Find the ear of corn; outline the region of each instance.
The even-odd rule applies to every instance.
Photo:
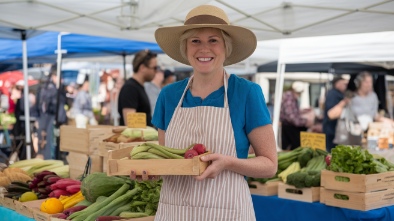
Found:
[[[44,160],[38,158],[34,158],[36,159],[23,160],[12,163],[14,164],[9,165],[9,168],[13,168],[15,167],[20,168],[25,167],[32,166],[40,162],[43,162]]]
[[[29,173],[27,174],[33,175],[35,173],[40,172],[45,170],[49,170],[57,167],[62,166],[64,165],[63,161],[59,160],[45,160],[33,166],[27,171]]]

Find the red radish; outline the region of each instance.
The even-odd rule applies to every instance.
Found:
[[[328,167],[330,165],[331,161],[331,155],[327,155],[325,159],[325,161]]]
[[[80,191],[80,189],[81,185],[79,184],[75,184],[77,185],[71,185],[66,187],[66,191],[72,194],[74,194]]]
[[[67,215],[66,216],[66,218],[75,212],[81,211],[85,209],[86,207],[87,209],[87,206],[81,205],[79,206],[75,206],[67,209],[63,211],[63,214]]]
[[[191,149],[187,151],[186,150],[184,157],[186,159],[191,159],[195,156],[198,156],[198,152],[196,150],[192,149]]]
[[[193,150],[197,151],[198,154],[202,154],[206,152],[206,147],[202,144],[196,144],[193,146]]]
[[[68,196],[73,195],[71,194],[65,190],[59,189],[55,189],[57,190],[53,190],[49,195],[51,197],[59,198],[61,195]]]

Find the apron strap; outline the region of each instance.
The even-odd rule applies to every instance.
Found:
[[[224,85],[224,91],[225,89],[224,96],[224,108],[228,108],[228,99],[227,95],[228,83],[228,75],[226,71],[225,70],[223,75]],[[187,91],[190,87],[191,82],[192,83],[194,76],[193,74],[188,81],[187,86],[185,88],[180,100],[179,101],[177,107],[181,107],[183,101]]]

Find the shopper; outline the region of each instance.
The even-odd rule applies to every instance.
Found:
[[[151,110],[151,114],[153,115],[155,108],[156,102],[161,90],[164,79],[164,75],[163,71],[159,68],[158,67],[155,77],[149,82],[145,82],[144,86],[150,102]]]
[[[155,220],[226,220],[251,221],[256,220],[250,193],[245,177],[271,177],[276,173],[277,165],[277,156],[274,135],[269,115],[260,86],[237,76],[228,74],[223,67],[242,61],[252,54],[256,47],[256,38],[253,32],[245,28],[231,25],[224,11],[212,5],[204,5],[192,9],[187,15],[183,26],[159,28],[155,34],[158,43],[164,52],[177,61],[193,67],[193,75],[188,79],[174,83],[163,88],[159,96],[152,122],[159,130],[159,144],[177,148],[183,148],[193,143],[203,143],[212,154],[201,157],[201,161],[210,161],[208,168],[199,176],[164,176],[159,205]],[[257,157],[246,160],[250,143]],[[130,177],[135,178],[133,172]],[[149,175],[149,170],[144,172]],[[149,178],[145,175],[143,179]]]
[[[326,149],[329,153],[337,144],[332,143],[335,137],[336,126],[338,119],[342,113],[343,109],[349,101],[349,99],[344,97],[345,92],[347,88],[348,81],[341,77],[337,77],[332,80],[332,89],[327,92],[325,99],[324,107],[323,130],[326,136]]]
[[[304,83],[299,81],[295,81],[292,85],[291,89],[283,94],[280,113],[281,129],[281,135],[282,149],[285,150],[289,149],[292,150],[300,146],[300,132],[305,131],[313,124],[312,119],[303,118],[305,117],[302,115],[311,110],[301,111],[299,105],[298,99],[301,95],[304,90]]]
[[[171,84],[175,82],[176,80],[176,78],[175,73],[170,70],[168,70],[168,69],[164,71],[164,79],[162,85],[163,87],[169,84]]]
[[[120,91],[118,98],[118,110],[120,117],[120,125],[124,125],[127,120],[127,113],[139,112],[146,113],[147,123],[148,126],[152,126],[151,120],[152,118],[151,113],[151,109],[149,99],[147,94],[144,88],[144,83],[149,82],[153,79],[156,73],[157,67],[157,54],[151,52],[147,50],[144,50],[137,53],[134,58],[132,64],[134,73],[132,77],[125,82]]]
[[[89,83],[88,79],[85,79],[85,80],[80,86],[72,106],[72,114],[75,118],[77,128],[86,128],[87,124],[93,125],[97,125],[97,122],[94,115],[93,110],[92,103],[92,99],[89,93]]]

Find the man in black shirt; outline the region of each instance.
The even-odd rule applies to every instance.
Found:
[[[331,149],[337,145],[333,143],[335,136],[336,127],[337,123],[337,119],[340,117],[343,107],[347,105],[348,99],[344,98],[344,94],[347,88],[347,80],[341,77],[335,77],[332,82],[332,89],[328,91],[326,95],[324,108],[323,131],[326,136],[326,150],[331,153]]]
[[[149,99],[146,92],[144,88],[144,83],[149,82],[153,79],[156,73],[157,67],[157,54],[151,52],[146,50],[136,53],[132,63],[134,73],[132,77],[125,82],[120,91],[118,99],[118,110],[120,117],[120,125],[124,125],[127,118],[127,113],[140,112],[146,113],[147,121],[147,126],[152,126],[151,121],[151,111]]]

